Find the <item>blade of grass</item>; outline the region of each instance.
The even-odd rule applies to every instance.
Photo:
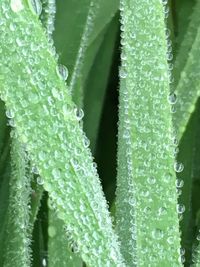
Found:
[[[193,10],[189,23],[187,27],[187,31],[183,32],[185,33],[184,36],[183,40],[180,44],[180,48],[179,48],[175,62],[174,71],[173,73],[175,82],[175,87],[177,86],[181,76],[181,73],[186,65],[188,60],[188,55],[190,52],[197,35],[198,29],[200,25],[200,19],[199,15],[200,1],[198,0],[196,4],[193,9]]]
[[[118,157],[118,174],[116,207],[117,227],[122,245],[122,250],[127,266],[181,266],[179,250],[180,244],[179,224],[177,210],[182,213],[182,207],[177,205],[177,198],[175,184],[176,178],[174,168],[179,172],[182,166],[177,163],[174,164],[173,151],[174,147],[172,141],[173,136],[172,119],[170,111],[170,106],[167,100],[170,91],[169,87],[168,66],[166,57],[167,51],[167,45],[165,33],[164,12],[162,2],[158,0],[150,1],[132,1],[127,0],[121,1],[122,27],[122,67],[120,73],[121,80],[120,91],[119,122]]]
[[[84,100],[84,110],[85,114],[84,121],[84,129],[90,141],[90,147],[93,152],[95,151],[95,147],[98,135],[98,131],[104,100],[106,87],[108,82],[109,73],[113,56],[113,50],[115,45],[116,37],[118,26],[118,15],[113,20],[108,29],[105,35],[104,40],[99,50],[87,79],[85,87]]]
[[[21,145],[14,136],[12,141],[11,158],[11,175],[9,191],[9,202],[7,224],[7,230],[6,248],[4,256],[4,266],[7,267],[16,266],[16,267],[20,266],[27,267],[31,265],[30,239],[29,222],[29,218],[30,192],[31,190],[30,185],[30,181],[26,175],[26,162],[23,160],[27,158],[23,153],[25,152],[21,149]],[[12,131],[12,136],[14,133]]]
[[[65,232],[63,226],[63,222],[57,218],[55,213],[54,212],[50,210],[49,224],[48,231],[49,236],[48,249],[49,256],[48,259],[48,266],[51,267],[58,267],[56,266],[63,267],[67,266],[74,267],[80,267],[82,266],[82,262],[80,258],[76,253],[75,249],[76,249],[72,241],[71,247],[66,245],[69,241],[65,235]],[[74,249],[74,252],[71,250]]]
[[[41,200],[41,206],[38,212],[37,219],[35,222],[33,232],[32,248],[33,254],[33,259],[32,266],[34,267],[43,266],[47,266],[48,264],[48,255],[47,251],[48,237],[48,231],[47,233],[48,225],[48,212],[47,199],[48,197],[46,192],[45,191]]]
[[[68,242],[64,232],[64,225],[63,221],[56,218],[56,213],[49,208],[48,215],[49,213],[48,220],[48,230],[49,228],[48,235],[48,266],[68,266],[70,263],[70,266],[82,266],[82,262],[80,258],[73,254],[67,247]],[[43,3],[43,8],[44,10],[41,16],[41,20],[44,27],[47,31],[49,39],[52,38],[52,34],[54,29],[54,17],[56,8],[55,5],[55,1],[51,1],[45,0]],[[36,185],[36,196],[34,193],[34,199],[32,208],[33,214],[33,220],[35,219],[43,192],[43,187],[40,185]],[[43,182],[42,178],[38,177],[40,184],[44,183]]]
[[[179,147],[179,151],[177,159],[184,164],[184,169],[183,173],[177,174],[177,189],[183,193],[179,197],[179,203],[185,204],[185,209],[184,215],[180,223],[181,230],[182,234],[181,241],[182,246],[185,250],[185,260],[186,258],[185,264],[189,266],[191,260],[192,246],[193,241],[194,237],[194,213],[192,205],[192,190],[194,179],[193,180],[194,172],[194,166],[197,156],[198,158],[198,153],[196,153],[196,142],[199,137],[198,117],[199,107],[191,116],[190,120],[187,126],[186,130],[183,135]]]
[[[185,0],[174,0],[176,1],[172,1],[173,17],[174,17],[175,29],[174,27],[175,33],[175,56],[177,51],[178,52],[182,43],[186,33],[187,33],[188,27],[192,14],[194,5],[196,4],[196,0],[189,0],[191,1]]]
[[[200,1],[198,1],[194,7],[190,22],[188,26],[187,32],[186,32],[175,61],[174,71],[173,73],[175,82],[174,86],[176,90],[174,91],[177,95],[178,99],[176,106],[176,112],[174,115],[174,125],[177,130],[179,139],[180,139],[185,129],[190,117],[192,112],[194,111],[196,102],[200,94],[199,89],[199,82],[198,84],[199,77],[198,73],[199,73],[200,66],[198,58],[199,56],[200,31],[200,19],[199,15]]]
[[[199,28],[196,37],[191,50],[189,54],[187,62],[182,72],[175,92],[177,96],[178,100],[176,104],[176,112],[174,118],[174,124],[177,130],[179,139],[180,139],[182,135],[185,130],[190,117],[192,113],[195,109],[196,102],[200,94],[199,85],[199,75],[200,69],[199,58],[200,54],[199,50],[200,38],[200,26]]]
[[[195,141],[196,142],[194,152],[193,168],[192,177],[193,182],[192,195],[192,203],[193,223],[193,229],[192,236],[189,238],[193,238],[193,244],[192,259],[194,263],[194,266],[199,266],[199,250],[200,230],[200,205],[199,201],[200,183],[200,167],[199,163],[200,159],[200,141],[199,137],[200,131],[199,125],[200,121],[200,100],[198,100],[197,108],[195,112],[197,116],[197,123]]]
[[[6,120],[5,111],[5,107],[4,103],[0,100],[0,119],[1,123],[0,134],[0,153],[2,154],[4,146],[5,141],[5,137],[7,134]]]
[[[36,15],[30,12],[26,6],[20,0],[20,6],[11,1],[11,9],[8,5],[9,1],[3,0],[0,9],[0,13],[3,21],[2,28],[3,32],[1,46],[3,53],[0,67],[2,81],[4,85],[1,91],[3,98],[10,113],[14,118],[19,139],[26,144],[27,150],[32,160],[33,164],[37,166],[40,175],[44,180],[44,187],[49,193],[54,202],[59,216],[67,225],[67,231],[77,243],[79,249],[83,259],[89,266],[110,264],[114,266],[123,266],[116,235],[113,230],[110,218],[97,174],[92,162],[92,157],[88,147],[88,142],[79,124],[80,118],[76,108],[72,102],[64,83],[57,71],[57,66],[44,34]],[[13,32],[9,30],[10,24],[18,25]],[[13,52],[9,42],[18,44]],[[31,82],[29,76],[32,72]],[[33,48],[37,50],[33,54]]]
[[[1,174],[1,178],[0,195],[0,237],[0,255],[4,255],[5,244],[6,238],[7,216],[8,202],[9,188],[10,170],[10,164],[5,164],[6,167],[3,174]],[[1,256],[0,259],[0,266],[3,267],[4,267],[3,262],[3,256]],[[7,160],[9,163],[8,157]]]

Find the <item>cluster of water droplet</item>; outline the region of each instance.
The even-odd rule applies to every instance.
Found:
[[[118,242],[113,230],[106,201],[103,195],[102,190],[95,166],[92,161],[92,156],[89,150],[89,141],[80,126],[80,121],[83,116],[83,111],[78,109],[72,102],[69,92],[65,87],[64,81],[67,77],[66,68],[56,65],[55,55],[48,42],[35,14],[31,14],[22,1],[18,0],[14,5],[12,0],[9,7],[6,0],[3,0],[0,7],[0,22],[2,31],[0,48],[3,52],[0,64],[1,80],[3,79],[3,85],[1,89],[1,97],[6,103],[8,116],[14,120],[17,137],[25,146],[33,165],[38,168],[33,170],[38,173],[43,179],[42,183],[55,204],[58,216],[68,224],[72,237],[77,243],[85,262],[92,266],[124,266],[119,250]],[[32,8],[36,8],[36,15],[38,8],[35,1]]]

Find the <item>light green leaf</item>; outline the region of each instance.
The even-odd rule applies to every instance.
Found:
[[[31,14],[27,7],[21,2],[20,10],[14,5],[8,6],[8,0],[3,0],[0,9],[0,16],[3,21],[2,25],[1,48],[3,52],[0,67],[3,85],[1,89],[1,94],[11,115],[14,119],[19,140],[25,144],[33,164],[37,166],[39,174],[44,180],[44,187],[48,192],[54,203],[58,215],[66,224],[66,231],[76,243],[83,259],[90,266],[124,266],[116,236],[113,230],[105,199],[102,193],[100,182],[92,161],[92,155],[88,148],[88,142],[79,124],[80,118],[80,113],[72,102],[69,93],[61,76],[58,71],[55,59],[53,58],[54,52],[50,49],[40,24],[35,14]],[[14,31],[9,31],[10,24],[18,25]],[[16,44],[13,51],[11,44]]]
[[[177,212],[182,213],[182,206],[177,206],[177,197],[175,185],[176,178],[174,169],[179,172],[183,166],[174,162],[173,153],[174,146],[172,141],[175,137],[173,133],[172,122],[172,117],[168,100],[170,90],[169,83],[167,57],[167,45],[165,33],[164,11],[162,1],[158,0],[148,1],[137,1],[125,0],[121,2],[122,55],[121,53],[122,64],[120,75],[121,80],[120,89],[119,123],[118,146],[118,174],[116,208],[116,217],[117,229],[122,244],[121,250],[128,266],[182,266],[179,257],[180,242],[179,225]]]
[[[26,267],[30,266],[31,262],[30,241],[31,243],[30,236],[29,213],[30,213],[30,196],[31,190],[30,179],[26,175],[27,157],[21,145],[14,136],[12,141],[11,160],[11,173],[9,193],[9,203],[7,219],[7,235],[5,253],[4,267],[9,267],[13,266],[20,267]],[[11,133],[14,135],[14,132]]]

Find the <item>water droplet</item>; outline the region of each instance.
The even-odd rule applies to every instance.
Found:
[[[14,118],[14,112],[12,110],[8,109],[7,108],[6,113],[7,118],[12,119]]]
[[[123,69],[121,69],[119,73],[120,78],[124,79],[125,78],[127,77],[127,72]]]
[[[39,185],[43,185],[44,184],[44,180],[39,176],[37,178],[37,182]]]
[[[185,210],[185,206],[182,204],[177,204],[177,212],[180,214],[184,213]]]
[[[74,113],[75,111],[75,115],[78,121],[82,120],[83,116],[84,118],[84,113],[82,109],[75,108]]]
[[[32,92],[29,92],[28,97],[29,102],[36,104],[39,102],[39,98],[37,94]]]
[[[31,10],[35,15],[40,16],[40,15],[42,11],[42,5],[40,0],[28,0],[28,3]]]
[[[180,254],[181,256],[185,255],[185,249],[184,248],[180,248]]]
[[[44,151],[40,151],[38,155],[39,159],[39,160],[44,161],[46,158],[46,153]]]
[[[56,98],[60,100],[64,99],[63,98],[63,95],[61,91],[59,89],[55,88],[54,87],[51,91],[54,98]]]
[[[78,160],[77,160],[73,158],[69,160],[71,161],[70,162],[75,170],[81,169],[80,168],[80,166]],[[67,166],[68,168],[68,165]]]
[[[173,177],[172,174],[168,173],[169,174],[166,174],[163,178],[166,183],[169,183]]]
[[[10,4],[12,11],[17,13],[18,12],[19,12],[24,9],[24,8],[23,4],[21,0],[11,0],[10,3]]]
[[[174,237],[173,236],[169,236],[167,239],[167,241],[171,246],[174,242]]]
[[[151,185],[155,184],[156,182],[156,181],[155,177],[151,177],[153,176],[147,178],[147,182]]]
[[[200,234],[198,234],[196,238],[199,242],[200,240]]]
[[[38,174],[39,174],[38,168],[36,166],[32,166],[31,171],[33,172],[31,173]]]
[[[83,141],[84,147],[88,148],[86,147],[89,147],[90,143],[90,141],[85,135]]]
[[[46,267],[47,266],[47,262],[45,258],[43,258],[42,261],[42,266]]]
[[[159,240],[163,238],[164,234],[162,230],[157,228],[153,230],[152,233],[152,237],[155,239]]]
[[[65,81],[67,80],[68,76],[68,68],[67,70],[66,66],[62,65],[58,65],[56,68],[56,71],[59,77]]]
[[[171,93],[168,97],[168,100],[169,104],[174,105],[177,101],[177,97],[175,93]]]
[[[145,214],[148,215],[151,213],[151,208],[147,206],[146,206],[143,211],[144,211]],[[135,201],[134,206],[136,202],[137,201]]]
[[[56,168],[52,170],[52,174],[55,179],[59,179],[61,174],[59,169],[56,169]]]
[[[172,113],[176,113],[176,107],[175,106],[171,106],[171,110],[170,108],[171,112]]]
[[[182,172],[184,169],[184,165],[182,163],[176,162],[174,164],[174,170],[178,173]]]
[[[184,184],[184,181],[181,179],[177,179],[176,182],[176,187],[178,188],[182,188]]]
[[[158,211],[158,215],[162,215],[160,216],[165,215],[167,214],[167,209],[164,207],[160,207]]]

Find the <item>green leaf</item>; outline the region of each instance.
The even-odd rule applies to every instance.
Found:
[[[92,161],[92,155],[88,148],[88,142],[79,124],[80,115],[72,101],[64,82],[59,74],[55,59],[53,57],[54,53],[49,46],[37,17],[29,11],[22,1],[15,2],[9,8],[7,0],[3,0],[0,9],[0,15],[3,22],[1,39],[2,59],[0,66],[3,86],[1,90],[1,94],[11,115],[14,119],[19,140],[25,144],[32,162],[38,169],[39,174],[44,180],[44,187],[48,192],[54,203],[57,214],[66,224],[66,231],[77,244],[83,260],[90,266],[104,266],[109,264],[113,266],[123,266],[123,261],[120,253],[116,235],[113,230],[105,199],[103,195],[99,179]],[[10,31],[10,24],[18,25],[14,31]],[[16,43],[15,49],[10,45]]]
[[[104,40],[99,50],[87,79],[85,87],[84,102],[84,110],[85,114],[84,121],[84,128],[88,137],[90,141],[90,147],[93,152],[95,149],[98,133],[100,121],[104,100],[106,88],[108,83],[108,79],[111,65],[113,57],[113,49],[115,45],[116,37],[118,26],[117,20],[119,19],[117,15],[109,26],[104,38]]]
[[[5,243],[7,234],[6,232],[7,222],[7,218],[8,200],[9,188],[10,172],[10,168],[9,164],[5,164],[6,167],[4,171],[4,174],[1,174],[1,178],[0,195],[0,237],[0,255],[3,255],[4,255]],[[3,257],[1,256],[0,259],[0,266],[3,267]],[[8,161],[8,158],[7,159]]]
[[[189,0],[191,1],[185,0],[172,0],[172,8],[173,12],[174,22],[175,27],[174,28],[176,40],[175,38],[175,56],[177,51],[178,52],[185,36],[188,30],[188,25],[191,19],[192,14],[193,12],[193,8],[197,0]]]
[[[174,125],[177,130],[179,139],[180,139],[185,129],[191,115],[195,108],[196,102],[200,94],[199,85],[199,76],[200,64],[198,59],[200,54],[199,52],[200,36],[200,19],[199,15],[200,1],[197,2],[192,15],[191,20],[184,38],[179,50],[175,63],[174,70],[174,75],[177,98],[178,100],[176,106],[176,112],[174,115]]]
[[[56,266],[63,267],[69,266],[72,267],[82,267],[82,262],[80,258],[76,252],[76,249],[75,244],[73,240],[67,240],[64,229],[63,224],[63,222],[57,218],[55,213],[51,210],[50,209],[49,223],[48,232],[49,236],[48,245],[48,251],[49,255],[48,260],[48,266],[51,267],[58,267]],[[74,252],[72,250],[73,248]]]
[[[29,211],[31,189],[29,177],[26,176],[27,157],[21,145],[13,135],[11,155],[11,166],[12,168],[11,173],[9,195],[9,202],[7,224],[7,234],[4,265],[2,266],[9,267],[13,266],[20,267],[27,267],[31,265],[30,238],[29,217],[30,209]],[[11,133],[14,135],[14,132]]]
[[[125,0],[121,2],[122,55],[121,53],[122,64],[120,75],[121,80],[120,89],[119,123],[118,144],[118,171],[116,209],[116,221],[121,243],[121,250],[128,266],[182,266],[179,258],[180,240],[178,214],[182,212],[182,206],[177,206],[177,197],[175,185],[176,178],[174,169],[179,172],[183,166],[174,161],[173,154],[174,147],[173,142],[174,137],[172,125],[172,117],[168,100],[170,90],[169,86],[168,67],[166,55],[167,51],[164,16],[162,1],[158,0],[148,1],[137,1]]]
[[[179,146],[179,152],[177,157],[178,161],[182,162],[184,165],[184,171],[177,175],[177,189],[181,194],[179,197],[179,202],[185,206],[185,211],[181,219],[180,224],[182,234],[181,239],[182,248],[186,249],[185,250],[185,257],[186,261],[185,264],[189,264],[191,260],[192,245],[194,237],[194,216],[195,216],[192,203],[193,194],[194,172],[194,167],[195,161],[198,162],[196,158],[199,158],[198,153],[196,153],[196,142],[199,137],[198,116],[199,107],[191,116],[190,120],[184,133],[181,139]]]

